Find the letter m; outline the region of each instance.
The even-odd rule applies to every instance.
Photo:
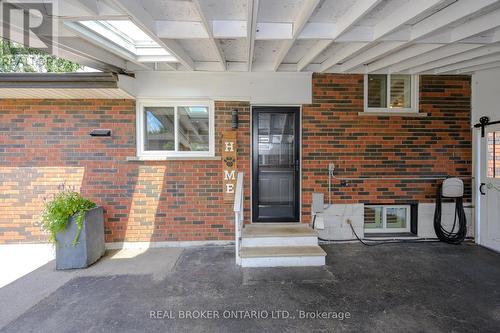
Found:
[[[224,180],[235,180],[236,178],[235,174],[235,170],[233,170],[230,172],[226,170],[224,170]]]

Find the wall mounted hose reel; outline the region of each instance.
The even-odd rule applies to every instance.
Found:
[[[434,218],[434,229],[437,236],[441,241],[452,244],[460,244],[465,239],[467,232],[467,223],[463,203],[464,185],[462,180],[458,178],[446,178],[443,182],[437,189],[436,202]],[[453,198],[455,202],[455,208],[454,221],[451,230],[449,230],[442,225],[442,198]]]

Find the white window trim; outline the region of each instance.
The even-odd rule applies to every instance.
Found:
[[[382,228],[364,228],[365,233],[395,233],[410,232],[411,228],[411,205],[368,205],[372,208],[376,208],[381,207],[382,209]],[[406,228],[387,228],[387,208],[406,208]]]
[[[488,150],[488,135],[491,133],[496,133],[500,132],[500,126],[496,125],[497,126],[492,126],[489,128],[485,130],[485,141],[486,139],[485,156],[486,161],[484,164],[484,169],[483,171],[486,179],[493,181],[494,180],[498,180],[500,179],[500,175],[496,175],[496,171],[495,173],[495,177],[491,177],[488,173],[488,165],[490,160]],[[494,169],[496,165],[496,161],[494,161],[493,165]],[[494,142],[493,149],[495,149],[495,144]],[[496,158],[497,157],[495,153],[495,160]]]
[[[368,74],[364,74],[364,112],[371,113],[378,113],[382,112],[393,113],[419,113],[419,75],[411,75],[411,108],[393,108],[389,107],[383,108],[378,108],[368,107]],[[383,74],[387,76],[387,93],[386,100],[388,106],[390,103],[390,82],[391,74]]]
[[[176,100],[154,99],[142,99],[137,101],[136,106],[136,129],[137,157],[144,158],[150,160],[157,158],[160,160],[168,159],[169,157],[176,158],[182,157],[187,158],[191,157],[195,158],[206,157],[215,157],[215,109],[213,100]],[[144,107],[174,107],[176,111],[178,106],[203,106],[208,107],[209,113],[209,151],[150,151],[144,150],[145,134],[145,126]],[[178,149],[177,116],[177,110],[174,114],[175,128],[175,141],[176,149]]]

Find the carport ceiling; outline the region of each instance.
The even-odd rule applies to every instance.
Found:
[[[500,66],[500,0],[226,0],[66,0],[58,2],[58,10],[55,16],[58,28],[57,51],[59,55],[99,69],[128,72],[145,71],[219,71],[242,72],[303,71],[349,73],[468,73],[476,70]],[[116,31],[117,21],[140,28],[147,38],[134,34],[132,30]],[[118,34],[110,37],[107,33]]]

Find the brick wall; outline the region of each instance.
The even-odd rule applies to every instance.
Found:
[[[229,240],[233,238],[233,218],[232,205],[222,202],[222,169],[220,160],[141,162],[126,162],[126,156],[135,156],[135,102],[130,100],[0,100],[0,243],[29,242],[45,241],[48,237],[41,232],[38,223],[43,200],[59,190],[61,184],[75,189],[105,207],[106,242],[126,241],[215,240]],[[250,134],[249,127],[249,104],[245,102],[216,102],[216,152],[220,157],[220,132],[230,128],[231,110],[235,108],[239,110],[240,127],[238,131],[238,167],[248,175]],[[110,128],[114,134],[110,137],[89,137],[88,132],[94,128]],[[249,199],[249,186],[245,190],[245,195]],[[249,214],[248,199],[245,215]]]
[[[127,162],[126,156],[135,156],[135,102],[130,100],[0,100],[0,243],[45,241],[48,237],[41,232],[37,223],[44,198],[58,191],[61,184],[74,188],[104,206],[106,221],[106,241],[111,242],[128,241],[229,240],[233,238],[233,206],[222,201],[222,169],[220,160]],[[302,120],[302,211],[304,223],[309,221],[312,191],[327,193],[327,167],[329,162],[335,163],[337,177],[420,177],[454,175],[466,178],[471,176],[470,76],[422,76],[420,82],[420,111],[429,115],[422,118],[394,116],[359,116],[363,109],[363,75],[313,74],[313,104],[304,106]],[[348,187],[341,187],[339,181],[333,181],[333,200],[337,203],[393,203],[434,202],[436,180],[358,180],[349,182]],[[220,132],[231,128],[231,110],[239,109],[238,150],[238,170],[245,172],[245,221],[250,217],[250,107],[248,102],[216,102],[216,152],[220,156]],[[88,132],[94,128],[111,128],[114,134],[109,138],[89,137]],[[470,177],[466,183],[466,197],[470,200]]]
[[[327,199],[328,187],[328,162],[335,163],[337,177],[429,177],[450,175],[466,178],[466,199],[470,200],[471,153],[470,108],[471,89],[469,76],[420,76],[420,112],[427,113],[428,117],[374,116],[361,116],[357,113],[363,111],[363,75],[313,74],[313,104],[303,106],[303,119],[302,206],[303,222],[309,222],[312,192],[323,192]],[[393,203],[434,202],[437,180],[357,180],[349,182],[347,187],[341,187],[340,181],[333,181],[332,199],[337,203]]]

